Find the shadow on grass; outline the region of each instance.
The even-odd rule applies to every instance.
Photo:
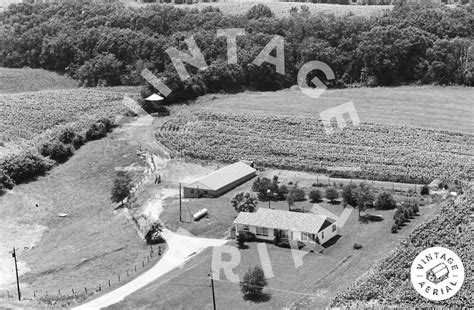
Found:
[[[249,301],[256,303],[260,303],[267,302],[271,299],[271,294],[269,293],[262,293],[260,294],[249,294],[244,296],[244,300]]]
[[[245,244],[240,246],[239,245],[236,247],[240,250],[244,250],[249,249],[249,246]]]

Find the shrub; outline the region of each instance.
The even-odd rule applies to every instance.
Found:
[[[285,238],[280,240],[279,241],[276,245],[283,248],[291,248],[291,245],[289,240]],[[297,248],[300,249],[304,247],[305,245],[304,243],[300,241],[296,241]]]
[[[61,142],[65,144],[72,144],[73,140],[76,135],[76,133],[71,128],[67,128],[63,130],[58,139]]]
[[[396,207],[396,202],[393,198],[392,194],[388,192],[383,192],[378,195],[378,196],[376,200],[375,207],[376,209],[381,210],[386,210],[395,209]]]
[[[242,249],[244,247],[245,243],[245,239],[243,235],[242,234],[238,234],[236,240],[237,238],[237,241],[239,249]]]
[[[239,230],[238,235],[242,235],[245,242],[250,242],[255,240],[256,239],[256,235],[251,232],[247,231],[240,231]]]
[[[305,193],[304,189],[300,188],[295,185],[295,186],[290,189],[288,193],[288,197],[291,197],[293,201],[304,201],[305,199]]]
[[[356,243],[354,243],[353,246],[354,249],[360,249],[364,247],[360,244]]]
[[[393,224],[391,228],[391,232],[393,233],[397,233],[398,231],[399,226],[398,226],[395,224]]]
[[[103,123],[99,122],[95,123],[94,122],[86,132],[86,140],[89,141],[96,140],[105,137],[107,132],[106,127]]]
[[[59,163],[61,163],[65,161],[74,154],[74,149],[72,145],[67,145],[61,142],[56,142],[50,145],[49,153],[49,157]]]
[[[97,123],[100,123],[104,125],[105,127],[106,132],[110,132],[112,130],[113,126],[113,125],[110,119],[106,118],[102,118],[98,120]]]
[[[43,174],[51,168],[56,162],[40,156],[31,152],[27,152],[23,154],[18,154],[12,155],[4,159],[2,163],[0,163],[0,170],[3,170],[5,174],[9,176],[10,180],[17,184],[37,176]]]
[[[146,242],[149,244],[153,244],[164,243],[165,241],[161,234],[163,230],[163,225],[159,222],[155,222],[145,236]]]
[[[422,195],[429,195],[429,187],[426,185],[425,185],[421,188],[420,193]]]
[[[316,189],[311,191],[309,195],[309,199],[310,198],[312,202],[320,202],[322,198],[322,194],[320,190]]]
[[[78,134],[73,138],[72,143],[72,144],[76,150],[80,148],[85,142],[85,140],[83,136],[79,134]]]
[[[270,8],[267,6],[263,4],[259,4],[250,8],[250,10],[246,13],[245,17],[248,19],[258,19],[266,17],[266,18],[270,18],[274,16],[274,15]]]
[[[418,215],[419,211],[419,208],[417,203],[415,203],[411,206],[412,208],[412,210],[414,215]]]
[[[244,296],[248,296],[257,295],[261,294],[263,287],[267,285],[267,281],[262,268],[256,265],[252,270],[251,266],[240,283],[241,292]]]
[[[12,189],[14,185],[14,183],[13,181],[8,174],[7,174],[2,170],[0,170],[0,194],[2,194],[5,190],[6,189]]]
[[[339,193],[336,188],[330,187],[326,189],[325,194],[326,198],[330,200],[332,202],[334,202],[335,199],[339,198]]]

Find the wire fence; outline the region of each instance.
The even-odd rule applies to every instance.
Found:
[[[124,283],[131,280],[151,265],[157,262],[164,253],[166,246],[164,244],[151,246],[144,252],[140,263],[136,264],[109,276],[110,277],[99,278],[83,276],[75,276],[64,274],[57,277],[67,277],[71,283],[83,281],[87,283],[96,282],[96,285],[76,285],[64,286],[56,288],[40,289],[26,289],[20,291],[21,300],[36,300],[49,305],[67,306],[81,302],[92,295],[107,291],[119,286]],[[0,298],[18,299],[18,293],[15,286],[15,289],[3,290],[0,291]],[[20,276],[20,290],[22,285]]]

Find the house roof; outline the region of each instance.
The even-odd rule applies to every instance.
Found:
[[[303,213],[269,209],[265,208],[259,208],[256,213],[240,212],[234,222],[236,224],[256,226],[277,229],[295,231],[299,231],[309,233],[317,233],[328,226],[335,222],[335,220],[326,216],[321,215],[317,215],[313,213]]]
[[[237,162],[227,166],[211,173],[206,176],[196,180],[188,184],[184,185],[184,187],[204,189],[211,190],[217,190],[233,182],[256,172],[256,170],[248,165],[242,162]]]
[[[164,99],[164,98],[156,94],[153,94],[148,97],[144,99],[146,100],[149,101],[159,101]]]

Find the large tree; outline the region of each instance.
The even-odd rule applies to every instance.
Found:
[[[262,294],[263,287],[267,285],[267,281],[264,274],[263,269],[259,266],[255,266],[254,268],[250,267],[246,274],[244,276],[243,281],[240,282],[241,293],[245,296],[250,297]]]
[[[355,193],[357,204],[357,206],[359,210],[359,218],[360,216],[360,212],[372,207],[373,207],[374,203],[374,198],[372,192],[372,191],[369,185],[365,183],[360,183],[358,188],[356,189]]]
[[[133,187],[132,180],[129,174],[123,171],[118,171],[111,191],[111,200],[116,203],[121,202],[127,197],[129,196],[132,188]]]
[[[326,198],[328,199],[333,203],[335,199],[339,198],[339,193],[336,188],[332,187],[330,187],[326,189],[325,194]]]

